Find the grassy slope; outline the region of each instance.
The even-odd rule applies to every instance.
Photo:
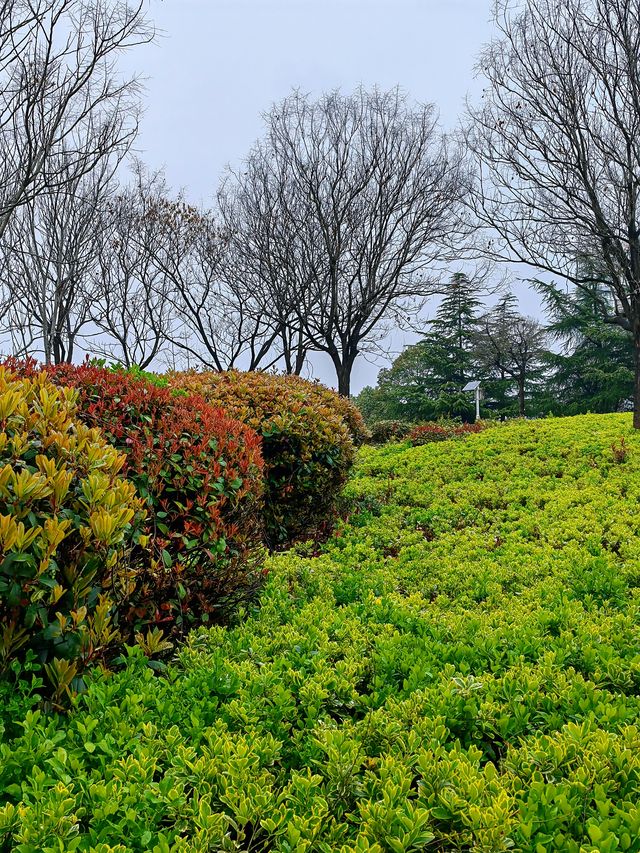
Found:
[[[98,679],[68,721],[52,721],[30,714],[24,734],[0,751],[0,787],[9,802],[0,813],[0,850],[209,850],[342,851],[476,850],[587,851],[640,850],[640,536],[640,435],[632,435],[629,416],[586,416],[509,425],[460,441],[409,449],[401,445],[362,450],[358,471],[347,491],[359,510],[317,559],[289,553],[276,558],[261,609],[238,629],[197,632],[181,652],[167,679],[156,677],[135,654],[125,672]],[[629,459],[616,463],[611,445],[625,436]]]

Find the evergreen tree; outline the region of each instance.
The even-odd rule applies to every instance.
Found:
[[[457,273],[452,276],[446,293],[439,306],[434,320],[429,323],[430,330],[425,339],[433,345],[434,355],[439,356],[438,372],[444,389],[453,393],[458,392],[473,376],[475,364],[474,359],[474,339],[479,323],[479,313],[483,306],[478,294],[476,285],[463,273]]]
[[[523,416],[536,409],[535,398],[540,392],[546,376],[545,368],[548,355],[546,347],[546,331],[536,319],[521,315],[517,310],[517,301],[513,293],[507,293],[481,320],[476,338],[475,354],[484,376],[489,382],[489,392],[493,399],[493,407],[502,415],[511,413],[514,406],[518,415]]]
[[[475,375],[474,335],[478,325],[482,301],[478,298],[477,287],[463,272],[452,276],[434,319],[428,323],[428,332],[421,341],[406,348],[388,369],[381,370],[376,388],[365,388],[356,401],[369,421],[395,419],[416,422],[441,418],[461,418],[472,421],[474,414],[473,400],[461,391],[464,384]]]
[[[547,330],[563,346],[560,352],[550,354],[549,363],[552,371],[549,390],[554,400],[554,410],[559,414],[570,414],[617,411],[632,403],[633,395],[634,368],[632,335],[621,327],[606,321],[616,309],[611,303],[610,290],[602,283],[595,281],[588,289],[583,288],[567,293],[552,285],[541,285],[550,322]]]

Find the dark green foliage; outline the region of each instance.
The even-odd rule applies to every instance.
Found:
[[[431,342],[436,361],[442,392],[454,393],[460,390],[469,379],[474,378],[475,370],[474,338],[479,324],[479,316],[483,303],[479,298],[480,292],[478,286],[463,273],[459,273],[452,276],[444,296],[439,306],[434,320],[429,323],[429,331],[426,339]]]
[[[391,367],[380,371],[376,389],[365,388],[355,400],[369,424],[377,420],[403,420],[415,423],[436,420],[441,417],[473,420],[475,410],[473,400],[469,395],[461,393],[462,386],[474,375],[473,344],[481,302],[478,298],[477,286],[461,273],[453,275],[434,318],[428,325],[428,330],[423,340],[406,348],[394,361]]]
[[[346,398],[320,384],[307,381],[299,377],[232,370],[224,372],[190,372],[171,374],[172,387],[196,392],[212,405],[223,410],[252,428],[260,436],[264,461],[265,499],[264,512],[267,541],[271,547],[280,547],[293,541],[325,536],[336,518],[337,501],[355,457],[355,447],[363,442],[368,433],[358,409]]]
[[[366,387],[355,400],[368,423],[397,419],[416,423],[444,418],[474,419],[473,397],[460,392],[468,378],[479,378],[483,384],[482,416],[500,418],[620,411],[630,407],[633,396],[633,343],[631,333],[611,321],[616,313],[606,284],[599,282],[566,293],[552,283],[535,283],[544,297],[549,325],[519,314],[516,296],[508,291],[486,314],[478,315],[479,304],[468,281],[461,281],[443,301],[427,335],[421,341],[404,349],[389,368],[380,371],[376,388]]]
[[[474,355],[477,375],[484,379],[485,408],[499,416],[510,415],[521,416],[539,414],[538,401],[548,379],[547,363],[549,354],[547,348],[547,332],[536,319],[521,315],[517,309],[517,300],[514,294],[507,292],[490,311],[481,318],[474,339]]]
[[[555,412],[570,414],[617,411],[630,405],[633,398],[634,359],[632,334],[621,327],[605,320],[613,314],[609,292],[605,285],[594,283],[589,289],[578,289],[567,293],[552,285],[545,285],[544,293],[550,318],[549,332],[563,345],[560,352],[549,354],[550,377],[548,394],[553,398],[553,408]]]
[[[446,417],[460,417],[472,420],[474,413],[473,397],[461,393],[460,387],[455,386],[450,377],[449,354],[445,345],[430,337],[406,348],[396,359],[391,367],[380,371],[376,388],[365,388],[355,400],[370,425],[376,421],[398,420],[416,423]]]

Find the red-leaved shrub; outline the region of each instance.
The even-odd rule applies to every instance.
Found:
[[[355,456],[355,446],[365,438],[367,431],[359,411],[350,401],[324,386],[295,377],[233,370],[225,372],[189,372],[170,375],[171,386],[200,394],[211,404],[222,408],[256,430],[261,437],[265,467],[265,517],[267,540],[272,547],[326,533],[335,517],[337,500]]]
[[[199,622],[219,621],[227,615],[230,607],[255,589],[260,578],[262,467],[260,440],[252,429],[213,407],[196,395],[180,396],[124,371],[114,371],[86,364],[79,367],[63,364],[46,370],[56,383],[78,389],[79,416],[87,425],[98,427],[113,446],[127,454],[124,472],[147,502],[153,559],[135,594],[135,607],[128,613],[132,624],[159,624],[171,630],[181,630]]]
[[[480,421],[473,424],[466,423],[460,424],[453,424],[429,422],[415,427],[409,434],[408,438],[414,446],[418,446],[434,442],[442,441],[480,432],[487,428],[486,424]]]

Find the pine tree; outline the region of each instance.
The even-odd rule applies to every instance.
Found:
[[[390,367],[380,372],[376,388],[365,388],[357,402],[362,405],[368,419],[397,419],[416,422],[441,418],[461,418],[472,421],[474,414],[474,406],[470,395],[461,393],[464,384],[475,375],[476,367],[474,349],[475,335],[482,306],[477,287],[465,274],[459,273],[452,276],[434,319],[428,323],[428,331],[422,340],[404,350]]]
[[[446,293],[439,306],[434,320],[429,323],[430,330],[425,339],[440,353],[441,359],[438,371],[442,384],[442,389],[452,393],[459,392],[467,381],[473,377],[474,369],[474,340],[479,321],[479,314],[483,304],[479,296],[476,285],[463,273],[457,273],[452,276]]]
[[[552,285],[545,285],[543,293],[550,322],[547,330],[562,346],[561,351],[550,356],[551,375],[550,390],[556,402],[554,408],[560,414],[575,414],[589,411],[598,412],[616,411],[630,404],[633,398],[633,384],[634,368],[632,335],[619,326],[606,321],[617,310],[611,303],[610,291],[604,284],[596,281],[588,289],[580,288],[567,293]]]

